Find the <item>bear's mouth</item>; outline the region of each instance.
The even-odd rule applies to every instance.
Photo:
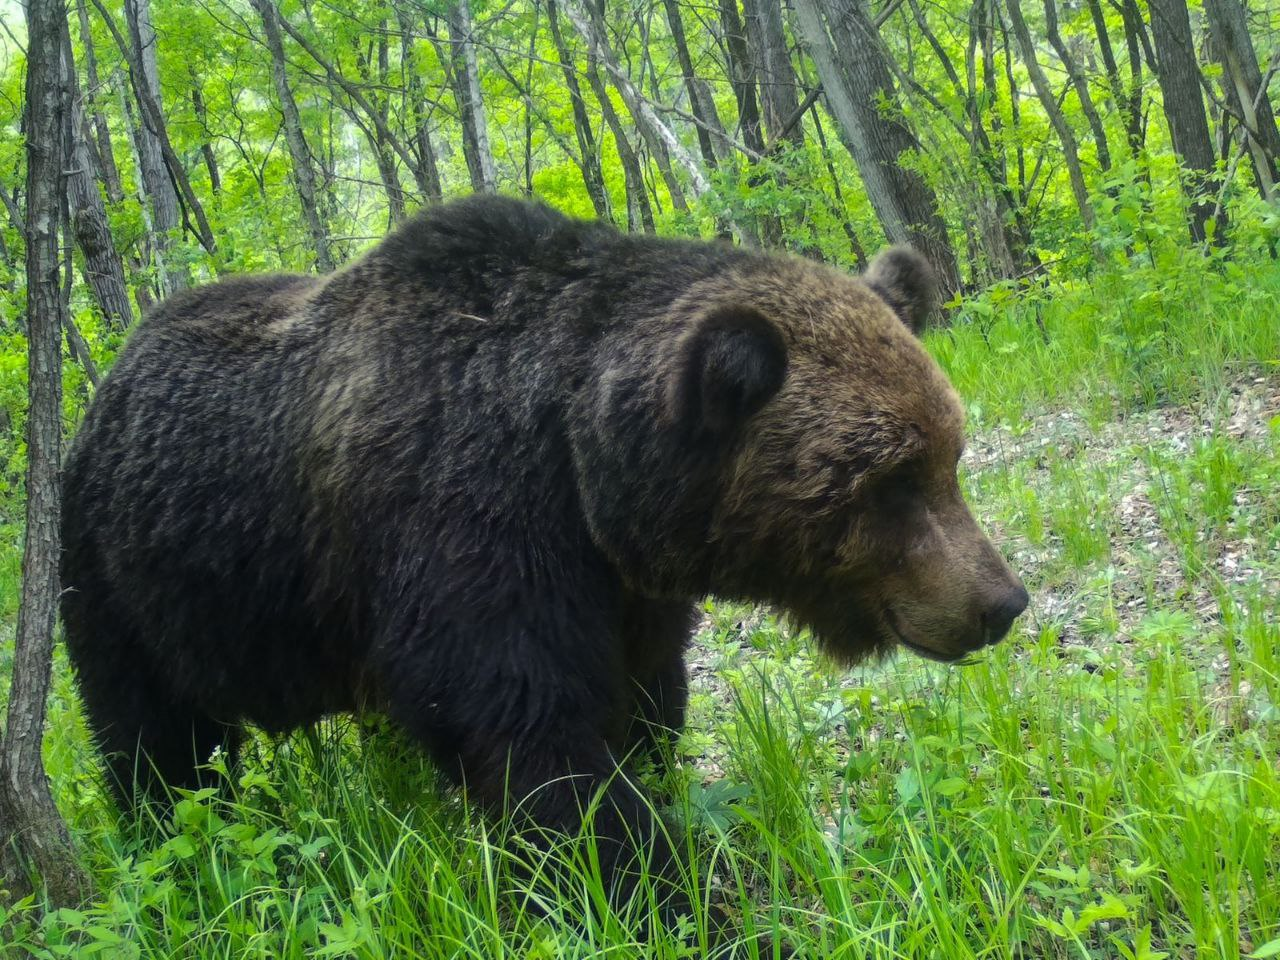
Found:
[[[967,652],[951,653],[943,652],[910,639],[892,608],[886,607],[883,614],[883,618],[897,642],[919,656],[932,661],[954,665],[963,665],[976,662]]]

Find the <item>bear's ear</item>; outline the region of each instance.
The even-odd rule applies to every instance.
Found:
[[[913,333],[919,336],[936,304],[937,286],[934,271],[923,255],[908,246],[894,246],[882,251],[875,256],[861,279],[886,302]]]
[[[780,331],[757,310],[745,305],[729,305],[716,308],[701,317],[679,341],[667,398],[671,415],[679,422],[720,435],[729,433],[760,409],[782,387],[787,365],[787,350]]]

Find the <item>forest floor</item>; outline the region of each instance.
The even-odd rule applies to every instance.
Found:
[[[65,663],[56,661],[47,756],[56,795],[100,889],[82,908],[40,915],[29,902],[0,915],[0,953],[21,945],[40,957],[254,958],[527,958],[768,956],[967,959],[1280,957],[1280,269],[1270,266],[1243,284],[1208,270],[1174,284],[1164,274],[1126,275],[1048,304],[1036,325],[1025,310],[987,327],[959,326],[928,341],[969,404],[972,432],[960,474],[975,513],[1028,584],[1033,601],[1007,641],[962,666],[938,666],[908,655],[840,671],[768,610],[709,601],[693,653],[690,725],[669,765],[641,773],[663,800],[693,865],[686,882],[698,906],[688,924],[639,947],[650,906],[596,915],[601,889],[588,840],[557,846],[558,882],[531,850],[504,841],[506,825],[479,818],[396,733],[338,720],[280,742],[257,738],[239,768],[224,773],[232,789],[186,795],[170,814],[150,821],[118,820],[106,802]],[[8,524],[0,551],[0,610],[13,617],[20,530]],[[725,909],[741,938],[708,944],[705,902]],[[512,868],[513,855],[533,861],[533,878]]]

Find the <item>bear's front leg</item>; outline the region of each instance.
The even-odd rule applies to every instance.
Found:
[[[656,600],[629,593],[625,601],[622,634],[629,678],[630,706],[624,719],[620,737],[613,741],[619,756],[640,759],[647,758],[658,764],[667,759],[684,726],[688,695],[688,685],[685,655],[694,627],[697,611],[693,601]]]
[[[556,834],[577,835],[589,810],[601,873],[615,906],[620,908],[635,894],[640,875],[652,877],[656,893],[665,900],[664,921],[688,911],[688,900],[675,892],[681,867],[664,825],[646,796],[620,768],[608,735],[629,702],[622,652],[608,644],[609,631],[602,629],[576,645],[567,641],[564,628],[545,640],[526,625],[499,638],[484,626],[472,624],[455,638],[437,633],[389,652],[381,673],[390,716],[423,743],[442,766],[458,778],[472,800],[491,812],[512,812],[523,837],[544,849]]]

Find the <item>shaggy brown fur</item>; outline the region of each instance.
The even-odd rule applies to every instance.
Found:
[[[88,716],[121,791],[197,783],[196,765],[218,744],[232,752],[243,722],[281,732],[374,700],[487,804],[521,800],[537,825],[571,830],[592,793],[604,791],[596,825],[606,869],[623,874],[631,841],[652,842],[659,871],[670,857],[642,797],[614,771],[619,760],[684,724],[684,658],[697,598],[709,593],[774,603],[811,627],[827,649],[850,662],[901,644],[946,660],[1000,639],[1027,601],[1021,585],[976,526],[959,495],[954,467],[962,445],[962,412],[942,373],[906,327],[930,302],[931,282],[920,258],[895,250],[871,268],[872,285],[807,262],[710,244],[627,236],[510,199],[478,198],[438,207],[409,222],[354,264],[327,278],[271,277],[228,280],[171,298],[132,335],[74,443],[65,474],[64,624]]]

